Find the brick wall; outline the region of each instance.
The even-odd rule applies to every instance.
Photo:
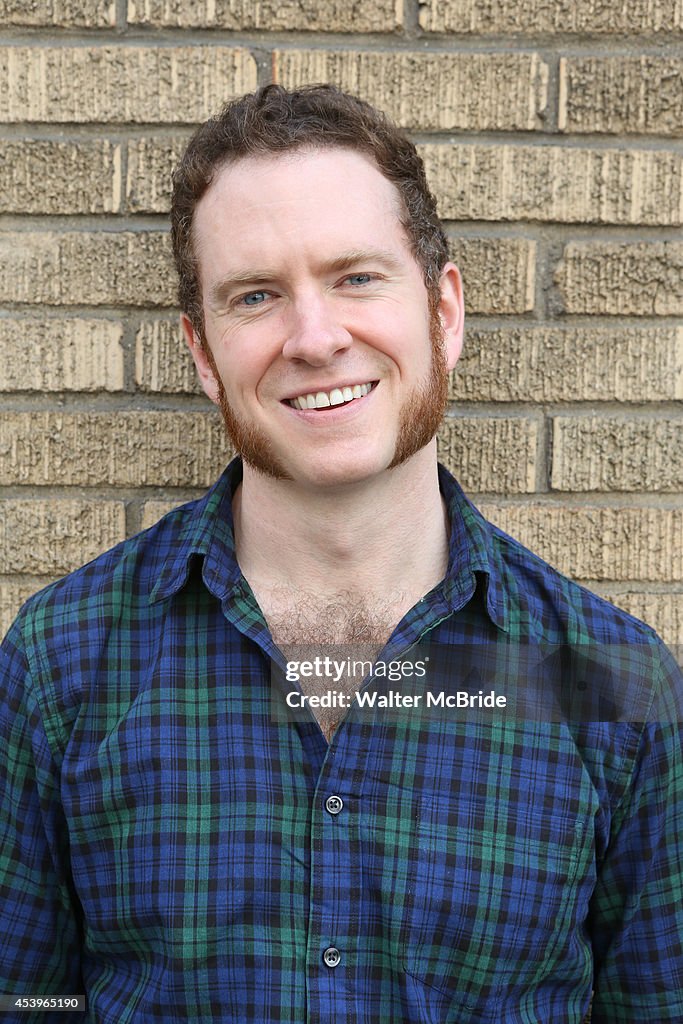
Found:
[[[199,391],[176,324],[175,289],[167,232],[170,169],[192,127],[228,98],[273,79],[291,85],[330,79],[386,108],[419,143],[467,289],[468,327],[465,352],[452,381],[450,412],[440,438],[440,454],[491,518],[569,574],[654,624],[670,643],[683,643],[683,245],[679,236],[683,212],[683,6],[673,0],[381,0],[0,0],[4,33],[0,50],[0,298],[0,632],[28,593],[147,525],[173,505],[200,494],[228,458],[218,415]]]

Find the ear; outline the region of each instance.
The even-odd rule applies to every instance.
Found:
[[[199,377],[202,388],[212,402],[219,404],[218,386],[214,372],[205,350],[195,330],[186,314],[182,313],[180,317],[182,329]]]
[[[461,354],[464,334],[464,307],[462,283],[460,272],[453,262],[447,262],[442,270],[440,280],[440,291],[439,314],[443,327],[443,333],[446,352],[448,369],[452,370]]]

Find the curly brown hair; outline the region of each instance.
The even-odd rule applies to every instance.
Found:
[[[171,218],[172,241],[179,282],[179,303],[203,343],[204,333],[202,301],[197,260],[193,243],[193,219],[197,204],[210,185],[217,170],[244,157],[270,155],[302,148],[345,147],[369,155],[383,175],[396,186],[404,213],[401,219],[414,255],[422,271],[431,302],[438,301],[440,271],[448,259],[446,239],[436,211],[436,201],[428,187],[424,167],[412,141],[382,113],[364,101],[326,83],[289,91],[278,85],[268,85],[225,105],[220,113],[203,123],[193,135],[174,173]]]

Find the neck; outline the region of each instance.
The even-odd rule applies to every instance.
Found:
[[[398,604],[407,604],[402,613],[444,577],[448,556],[448,531],[444,505],[439,491],[434,442],[405,463],[369,481],[327,489],[306,490],[291,481],[272,480],[245,466],[243,481],[233,501],[237,558],[243,573],[256,593],[286,588],[290,594],[315,593],[324,603],[340,595],[392,601],[395,594]]]

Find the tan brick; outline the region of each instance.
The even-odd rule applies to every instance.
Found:
[[[683,328],[666,327],[645,329],[631,327],[605,328],[573,328],[528,327],[486,330],[468,328],[462,354],[451,379],[450,397],[456,400],[553,402],[566,401],[621,401],[628,402],[677,400],[683,398]]]
[[[233,30],[281,31],[296,30],[327,32],[390,32],[403,26],[403,0],[374,0],[370,4],[352,0],[263,0],[257,3],[248,0],[128,0],[128,23],[132,25],[149,25],[161,27],[200,28],[223,28]]]
[[[540,221],[678,225],[683,221],[683,156],[674,152],[643,150],[597,150],[558,146],[430,144],[418,148],[424,160],[430,184],[437,198],[440,216],[446,219],[508,221],[532,219]]]
[[[552,4],[544,0],[419,0],[421,27],[424,31],[485,34],[567,34],[588,33],[614,35],[659,34],[680,33],[683,26],[683,9],[680,3],[669,0],[632,0],[627,4],[614,4],[613,0],[553,0]]]
[[[459,266],[464,278],[466,309],[471,313],[507,314],[528,312],[534,308],[535,274],[537,246],[531,239],[490,237],[462,237],[449,239],[450,256]],[[145,139],[130,141],[128,148],[127,194],[129,207],[133,212],[166,213],[170,207],[172,170],[180,157],[187,141],[187,136],[162,137],[151,136]]]
[[[528,493],[534,491],[538,430],[537,424],[530,419],[507,417],[509,418],[447,417],[437,437],[438,458],[452,471],[466,490],[477,492],[506,493]]]
[[[556,416],[553,421],[553,453],[551,485],[554,489],[566,491],[639,491],[683,491],[683,418],[656,418],[640,416]]]
[[[115,3],[111,0],[0,0],[0,24],[16,26],[75,27],[97,28],[115,26]]]
[[[88,123],[95,122],[162,123],[195,122],[205,119],[229,98],[255,88],[257,81],[256,63],[245,49],[216,46],[154,47],[109,46],[48,48],[15,46],[0,48],[0,122]]]
[[[451,379],[450,398],[457,401],[615,401],[630,402],[680,400],[683,396],[683,328],[569,328],[527,327],[521,328],[485,329],[468,328],[461,358]],[[177,321],[155,320],[141,325],[137,335],[136,380],[144,390],[177,393],[201,393],[195,370]]]
[[[173,170],[179,160],[190,137],[190,133],[171,137],[155,136],[132,140],[128,144],[128,159],[126,193],[128,208],[133,212],[167,213],[170,209],[172,183],[171,178]]]
[[[629,591],[623,592],[602,592],[605,597],[614,604],[654,628],[669,647],[683,668],[683,593],[676,592],[662,593],[651,593],[644,591]]]
[[[406,128],[420,130],[531,130],[542,127],[541,117],[547,102],[548,67],[537,54],[509,54],[503,53],[473,54],[382,53],[362,51],[334,50],[276,51],[273,57],[273,78],[289,88],[320,82],[332,82],[347,91],[369,100]]]
[[[563,58],[560,63],[560,84],[558,125],[561,131],[622,134],[633,133],[652,133],[675,136],[683,135],[683,60],[654,56],[589,57]],[[679,12],[683,10],[683,5],[678,4]]]
[[[152,526],[159,521],[162,517],[175,508],[185,503],[181,501],[149,501],[144,503],[142,512],[141,529],[146,529]]]
[[[49,305],[104,305],[173,306],[176,300],[176,280],[171,255],[170,238],[166,232],[93,232],[0,232],[0,300],[21,303],[43,303]]]
[[[121,324],[103,320],[64,320],[55,318],[38,320],[18,319],[0,319],[0,391],[120,391],[124,385],[124,372]]]
[[[125,507],[122,501],[74,500],[51,499],[11,500],[0,501],[0,563],[4,572],[53,575],[64,574],[85,563],[125,538]]]
[[[563,298],[564,312],[582,314],[631,315],[680,315],[683,311],[683,242],[673,241],[643,243],[591,242],[571,242],[566,245],[554,277]]]
[[[480,504],[481,511],[502,529],[568,576],[580,580],[633,580],[667,582],[683,579],[683,510],[633,507],[561,507],[547,503],[504,505],[487,502]]]
[[[534,308],[536,253],[536,244],[533,240],[517,238],[476,237],[449,238],[449,256],[459,266],[463,279],[465,305],[467,313],[498,314],[527,313]]]
[[[11,577],[0,577],[0,639],[4,638],[21,607],[28,598],[49,583],[51,579],[35,577],[31,579],[15,579]]]
[[[141,324],[136,334],[136,382],[142,390],[153,392],[174,393],[198,393],[202,391],[192,359],[177,319],[171,320],[154,320]]]
[[[429,145],[417,147],[424,156],[431,186],[438,198],[440,215],[446,219],[500,221],[526,219],[567,222],[680,224],[683,211],[683,157],[674,153],[653,151],[586,150],[561,147],[459,145]],[[167,212],[170,206],[171,174],[188,136],[171,138],[151,137],[130,142],[127,192],[130,209],[136,212]],[[503,244],[525,250],[522,257],[525,271],[530,243],[510,238]],[[478,246],[502,245],[502,240],[478,239]]]
[[[0,414],[0,484],[70,485],[173,486],[203,487],[209,485],[227,464],[230,453],[218,412],[170,411],[121,411],[94,413],[17,412]]]
[[[82,141],[66,143],[49,140],[17,140],[9,139],[2,142],[2,161],[0,165],[0,213],[52,214],[105,213],[119,212],[121,187],[121,147],[106,141]]]

